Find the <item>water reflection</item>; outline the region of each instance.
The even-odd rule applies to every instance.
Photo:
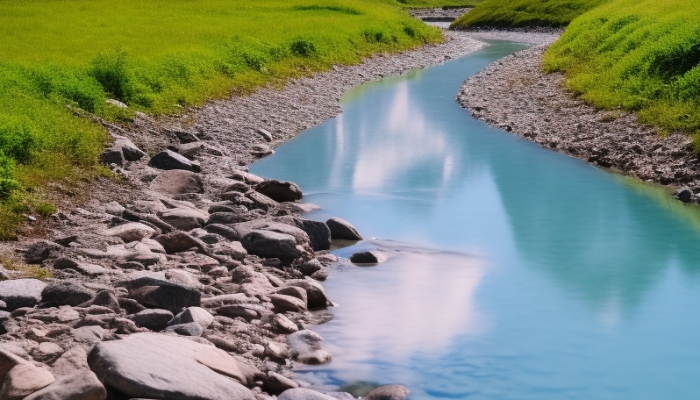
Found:
[[[461,80],[520,45],[504,44],[420,73],[361,87],[346,97],[342,114],[280,147],[275,155],[256,163],[251,170],[261,175],[297,181],[309,199],[324,209],[310,217],[340,216],[353,222],[365,237],[376,237],[444,251],[402,251],[384,265],[368,269],[344,268],[333,273],[325,286],[338,304],[335,320],[317,329],[337,348],[333,364],[311,370],[329,384],[363,379],[380,383],[405,382],[413,391],[413,398],[555,399],[570,398],[620,399],[699,398],[700,384],[695,375],[700,358],[700,346],[694,336],[700,331],[700,284],[697,279],[700,259],[700,215],[696,209],[669,202],[657,189],[633,184],[475,121],[453,101]],[[360,246],[382,246],[396,251],[395,244],[367,241]],[[355,249],[346,249],[339,254],[348,255]]]

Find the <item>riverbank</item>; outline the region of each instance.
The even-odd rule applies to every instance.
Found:
[[[461,34],[448,32],[446,42],[395,55],[377,55],[358,65],[339,68],[307,78],[290,81],[282,90],[268,87],[248,96],[210,103],[179,115],[153,119],[137,112],[134,123],[125,128],[103,122],[115,141],[101,157],[122,180],[91,187],[90,200],[81,207],[70,206],[70,199],[53,217],[53,223],[42,230],[47,234],[2,245],[6,281],[0,282],[2,335],[0,357],[3,361],[3,391],[34,399],[79,397],[101,399],[158,398],[229,398],[233,392],[237,397],[262,399],[306,384],[295,380],[290,372],[293,362],[326,363],[333,357],[324,348],[322,339],[306,328],[331,317],[325,310],[332,305],[321,285],[336,258],[327,252],[331,239],[357,239],[361,236],[344,221],[314,222],[301,217],[314,206],[297,202],[303,195],[295,184],[259,178],[246,172],[245,165],[271,153],[276,146],[308,128],[340,113],[340,95],[361,83],[443,62],[481,48],[484,44]],[[404,388],[391,387],[382,390],[405,396]],[[292,391],[286,397],[305,395]]]
[[[685,202],[700,202],[700,163],[694,151],[691,138],[682,134],[672,134],[662,137],[657,129],[637,123],[636,115],[622,110],[599,110],[587,105],[564,89],[564,75],[556,73],[546,75],[540,66],[547,44],[527,49],[507,57],[491,65],[465,82],[457,98],[459,103],[471,112],[474,117],[550,149],[556,150],[599,166],[634,177],[646,182],[685,188],[678,197]]]

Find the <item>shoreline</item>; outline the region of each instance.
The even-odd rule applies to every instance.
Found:
[[[248,173],[246,165],[273,152],[273,147],[340,113],[340,96],[359,84],[442,63],[486,46],[462,33],[446,32],[446,42],[394,55],[379,54],[357,65],[338,67],[311,77],[292,80],[281,90],[263,88],[249,96],[211,102],[177,116],[152,118],[140,113],[128,129],[104,123],[115,142],[103,153],[103,160],[122,179],[122,183],[104,182],[93,187],[85,207],[71,207],[69,198],[43,236],[2,243],[2,253],[15,255],[16,263],[46,267],[31,271],[51,271],[52,277],[43,282],[2,267],[0,271],[8,280],[0,282],[1,314],[0,359],[6,360],[10,371],[0,376],[5,385],[13,386],[13,370],[28,371],[32,379],[23,397],[88,395],[118,399],[193,396],[222,399],[234,392],[240,398],[263,400],[292,388],[287,397],[311,395],[333,398],[304,388],[309,384],[293,379],[292,362],[325,363],[331,360],[321,337],[305,328],[329,320],[328,311],[309,313],[332,305],[320,283],[337,259],[326,250],[331,239],[357,239],[360,235],[345,221],[314,222],[301,217],[314,206],[296,202],[302,196],[295,184],[264,179]],[[407,390],[400,386],[379,388],[405,397]],[[194,380],[212,382],[207,388],[197,384]],[[203,359],[195,354],[209,354]]]
[[[694,152],[691,138],[675,132],[661,138],[658,129],[636,123],[636,114],[618,110],[597,110],[564,89],[564,75],[559,73],[547,74],[541,70],[541,58],[548,45],[542,44],[506,57],[482,70],[463,84],[457,97],[458,103],[475,117],[494,127],[505,130],[524,139],[600,167],[638,179],[644,182],[664,185],[675,192],[674,197],[686,203],[700,203],[700,160]]]

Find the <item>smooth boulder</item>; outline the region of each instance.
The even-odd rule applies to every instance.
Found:
[[[328,220],[327,219],[326,224],[330,230],[332,239],[357,240],[362,240],[362,236],[358,232],[354,226],[347,221],[343,219],[339,218],[332,218]]]
[[[364,400],[406,400],[410,392],[405,386],[401,385],[385,385],[376,388],[369,392],[364,398]]]
[[[156,232],[154,228],[138,222],[130,222],[128,223],[113,227],[102,232],[103,236],[119,237],[126,243],[137,241],[154,236]]]
[[[164,170],[172,170],[177,169],[195,172],[200,172],[201,168],[200,165],[187,159],[187,158],[179,154],[169,150],[164,150],[152,157],[149,162],[148,165],[152,167]]]
[[[24,307],[33,307],[42,299],[42,292],[46,286],[45,282],[35,279],[16,279],[14,280],[8,280],[0,282],[0,301],[6,302],[6,310],[9,311]]]
[[[115,389],[130,398],[141,398],[179,400],[231,400],[255,400],[253,393],[238,382],[247,382],[236,360],[225,351],[184,338],[152,333],[137,333],[118,340],[103,342],[95,347],[88,358],[91,369],[105,385]]]
[[[161,172],[150,184],[150,188],[161,193],[173,196],[192,193],[204,193],[204,187],[201,178],[195,172],[179,169],[174,169]]]
[[[168,310],[158,309],[148,309],[139,312],[128,317],[136,324],[137,327],[142,327],[154,331],[159,331],[165,329],[170,321],[174,318],[174,314]]]
[[[201,301],[201,293],[198,288],[191,285],[183,284],[171,281],[156,275],[145,275],[124,283],[127,289],[130,297],[139,303],[147,307],[169,310],[174,313],[178,312],[184,308],[194,306],[199,306]]]
[[[247,252],[265,258],[278,258],[281,260],[290,260],[301,256],[301,251],[297,247],[296,240],[292,235],[263,230],[253,230],[245,235],[242,239],[241,243]]]
[[[278,202],[291,202],[300,200],[303,196],[302,192],[298,185],[290,181],[266,180],[265,181],[257,185],[255,189],[258,192]]]

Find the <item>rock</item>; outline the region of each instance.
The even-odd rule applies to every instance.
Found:
[[[248,254],[246,250],[243,246],[240,241],[231,241],[229,242],[224,242],[213,245],[211,250],[215,254],[221,255],[225,255],[237,260],[243,260]]]
[[[258,145],[253,145],[252,148],[251,154],[257,157],[264,157],[269,155],[274,154],[274,150],[272,150],[269,146],[262,144],[256,144]]]
[[[269,297],[274,307],[274,312],[281,313],[289,311],[294,312],[302,312],[306,311],[306,305],[304,301],[298,298],[290,296],[278,294],[271,294]]]
[[[254,174],[245,171],[237,170],[229,178],[236,180],[248,183],[248,184],[255,185],[261,183],[265,181],[265,179]]]
[[[220,235],[225,238],[232,241],[239,241],[242,237],[241,233],[234,228],[216,223],[212,224],[208,224],[203,228],[208,232]]]
[[[381,252],[376,250],[370,251],[363,251],[354,253],[350,258],[350,262],[357,264],[375,264],[384,262],[387,258],[386,255]]]
[[[212,315],[206,310],[200,307],[189,307],[183,311],[176,316],[168,322],[168,325],[184,324],[191,323],[196,323],[200,325],[203,329],[206,329],[213,323],[214,319]]]
[[[262,137],[268,142],[272,142],[273,138],[272,134],[268,131],[262,128],[258,128],[257,130],[256,128],[256,133],[257,133]]]
[[[226,317],[235,318],[240,317],[248,321],[256,319],[260,319],[262,316],[262,310],[260,306],[249,305],[243,304],[238,305],[228,305],[220,307],[215,310],[217,315],[226,316]]]
[[[330,249],[331,239],[331,235],[330,230],[325,222],[316,221],[290,216],[284,216],[273,219],[277,222],[297,227],[305,232],[309,238],[309,243],[314,251],[326,250]]]
[[[293,333],[298,331],[298,327],[288,318],[282,314],[277,314],[273,316],[271,323],[273,327],[278,331],[284,333]]]
[[[63,348],[56,344],[51,342],[42,342],[35,351],[34,355],[36,359],[46,360],[55,358],[63,353]]]
[[[195,209],[185,208],[176,208],[157,213],[158,217],[167,223],[178,229],[188,231],[203,226],[207,221],[209,217],[206,213]]]
[[[104,103],[112,105],[118,108],[127,109],[128,107],[126,104],[118,100],[114,99],[106,99]]]
[[[13,349],[4,346],[0,348],[0,382],[4,381],[6,376],[11,369],[18,365],[26,362],[26,361],[14,353],[9,351]],[[24,351],[20,346],[19,350]]]
[[[242,211],[228,212],[216,212],[210,215],[206,225],[219,224],[224,224],[222,225],[232,224],[249,221],[253,218],[250,213]]]
[[[107,396],[107,392],[102,384],[94,373],[88,369],[82,369],[67,375],[57,377],[56,381],[42,389],[24,398],[24,400],[105,400]]]
[[[204,331],[204,328],[196,322],[191,322],[189,323],[179,324],[168,326],[165,331],[168,332],[173,332],[179,335],[183,336],[187,336],[198,337],[202,335]]]
[[[247,193],[247,198],[251,200],[255,206],[263,210],[267,210],[275,208],[279,206],[279,203],[267,196],[261,193],[254,191]]]
[[[299,266],[299,271],[306,276],[310,276],[323,268],[323,266],[320,261],[319,261],[315,259],[311,259],[313,260],[306,261]]]
[[[182,144],[177,147],[178,153],[182,155],[191,160],[198,155],[201,151],[205,149],[204,143],[200,142],[193,142],[187,143]]]
[[[145,238],[149,238],[155,235],[156,230],[147,225],[136,222],[131,222],[113,227],[102,232],[102,235],[107,236],[119,237],[126,243],[136,241],[140,241]]]
[[[185,285],[169,281],[161,278],[150,276],[144,276],[125,283],[129,292],[129,296],[141,304],[150,307],[169,310],[174,313],[179,311],[183,308],[200,305],[201,295],[200,291],[195,287]]]
[[[27,396],[49,385],[55,380],[52,374],[47,370],[35,366],[27,362],[16,365],[10,369],[5,378],[0,389],[0,399],[7,400],[22,400]]]
[[[15,279],[0,282],[0,300],[6,303],[6,311],[12,311],[24,307],[32,307],[42,300],[42,292],[46,286],[45,282],[35,279]]]
[[[269,293],[273,294],[277,294],[294,297],[300,300],[304,303],[304,307],[305,309],[308,302],[307,294],[306,290],[299,287],[293,286],[285,286],[276,289]]]
[[[115,313],[120,313],[120,308],[118,300],[114,294],[108,290],[100,290],[97,294],[91,303],[92,306],[100,306],[110,310]]]
[[[279,374],[272,371],[269,371],[267,376],[265,380],[265,385],[264,387],[266,391],[272,394],[278,394],[283,392],[289,389],[298,388],[299,386],[296,382],[284,376]]]
[[[287,181],[269,180],[265,180],[265,181],[257,185],[255,189],[258,192],[278,202],[292,202],[300,200],[303,196],[301,189],[295,183]]]
[[[104,337],[104,329],[99,326],[92,325],[94,326],[85,326],[74,329],[72,329],[70,333],[74,337],[75,341],[86,345],[90,349],[96,344],[102,341]]]
[[[54,263],[53,267],[58,270],[71,269],[76,271],[84,275],[93,276],[101,275],[105,274],[109,271],[100,265],[93,264],[82,262],[75,261],[71,259],[62,257],[57,259]]]
[[[191,161],[181,155],[169,150],[165,150],[152,157],[148,164],[149,166],[164,170],[172,170],[177,169],[195,172],[200,172],[201,168],[198,164]]]
[[[111,147],[106,149],[100,154],[99,159],[100,163],[107,165],[115,164],[119,166],[123,166],[125,162],[125,158],[123,152],[118,148]]]
[[[155,331],[159,331],[165,329],[168,325],[168,324],[174,317],[173,313],[167,310],[159,309],[146,309],[128,317],[139,327],[146,328]]]
[[[246,193],[251,189],[250,186],[242,182],[234,181],[234,182],[227,186],[222,192],[222,193],[234,191],[244,193]]]
[[[676,191],[673,196],[680,201],[684,203],[689,203],[691,202],[693,197],[693,193],[691,189],[685,187]]]
[[[45,286],[41,293],[41,298],[44,306],[60,306],[64,305],[71,306],[75,306],[91,301],[95,296],[95,292],[78,282],[62,280],[64,281],[54,281]]]
[[[335,400],[334,398],[319,392],[310,389],[302,388],[293,388],[285,391],[280,395],[278,396],[278,400]]]
[[[241,304],[248,304],[252,302],[252,301],[259,302],[259,300],[249,298],[242,293],[236,293],[232,294],[226,294],[207,298],[203,298],[201,302],[202,306],[209,307],[209,308],[214,307],[226,305]]]
[[[56,243],[48,241],[40,241],[35,243],[30,246],[25,254],[24,259],[29,264],[41,264],[44,260],[49,258],[53,254],[62,252],[64,248],[60,245]]]
[[[254,400],[253,393],[239,383],[247,382],[235,359],[222,350],[183,338],[153,333],[137,333],[122,339],[99,343],[89,355],[90,367],[105,385],[113,388],[130,398],[143,398],[177,400],[196,399],[219,400]]]
[[[290,358],[291,356],[286,346],[283,344],[271,341],[268,341],[265,345],[264,355],[270,358],[272,361],[282,365],[286,365],[286,359]]]
[[[206,244],[202,241],[184,232],[178,231],[162,235],[157,236],[154,240],[161,244],[166,253],[171,254],[182,252],[190,249],[195,248],[201,252],[206,252]]]
[[[288,280],[286,285],[299,287],[305,290],[307,294],[308,307],[310,310],[324,308],[331,304],[323,286],[311,279],[295,279],[293,280]]]
[[[155,191],[173,196],[191,193],[204,193],[204,187],[201,179],[198,174],[190,171],[179,169],[174,169],[162,172],[150,183],[150,188]]]
[[[376,388],[369,392],[364,398],[364,400],[406,400],[410,392],[405,386],[401,385],[385,385]]]
[[[301,363],[314,365],[327,363],[331,361],[331,356],[324,348],[325,342],[321,336],[314,332],[309,330],[300,330],[300,331],[293,333],[288,336],[288,342],[292,356],[296,360]]]
[[[137,161],[146,156],[146,153],[139,148],[129,139],[125,137],[118,137],[112,147],[113,148],[121,150],[122,153],[125,160],[130,161]]]
[[[267,231],[280,233],[290,235],[295,238],[296,244],[301,245],[307,245],[310,240],[308,234],[301,229],[293,225],[267,220],[255,220],[236,224],[232,226],[244,236],[249,232],[253,230]]]
[[[242,238],[241,243],[248,253],[267,258],[278,258],[281,260],[291,260],[301,256],[301,252],[296,246],[296,239],[290,235],[270,231],[258,230],[253,230],[247,234]]]
[[[358,240],[362,240],[361,236],[355,228],[347,221],[340,218],[332,218],[328,220],[327,219],[326,224],[330,230],[332,239]]]
[[[196,277],[192,274],[184,270],[172,268],[165,271],[165,277],[168,281],[182,285],[198,288],[202,286]]]

